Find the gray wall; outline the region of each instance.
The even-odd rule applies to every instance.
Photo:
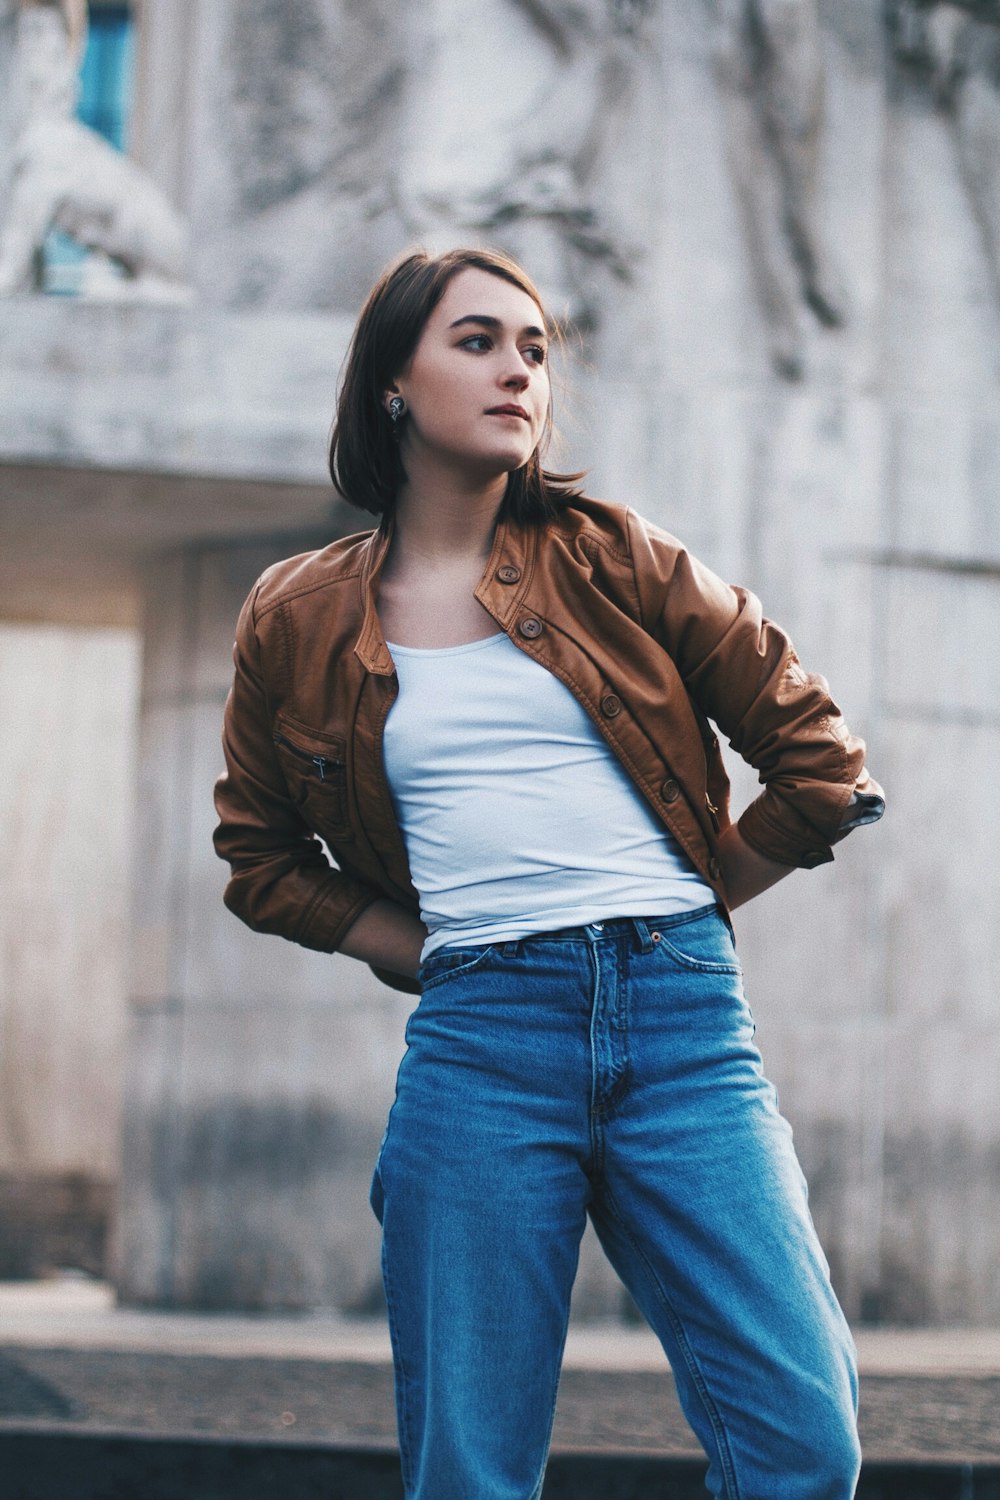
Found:
[[[211,855],[212,785],[220,768],[219,729],[230,673],[233,614],[274,547],[188,548],[156,562],[148,575],[138,811],[133,961],[129,1022],[132,1063],[125,1122],[125,1197],[119,1221],[119,1288],[126,1300],[210,1306],[282,1307],[321,1304],[365,1308],[374,1298],[377,1273],[375,1222],[365,1220],[361,1187],[371,1165],[372,1091],[385,1092],[408,1008],[351,962],[257,939],[235,922],[219,919],[224,867]],[[309,538],[283,538],[282,552],[300,550]]]
[[[119,628],[0,623],[0,702],[4,716],[0,748],[0,1187],[0,1277],[40,1272],[58,1265],[81,1265],[98,1272],[106,1261],[107,1223],[121,1171],[121,1118],[125,1055],[132,793],[136,751],[140,647],[135,632]]]
[[[993,162],[1000,133],[990,27],[968,23],[958,61],[934,51],[917,7],[846,0],[821,7],[818,40],[825,90],[812,211],[844,326],[824,328],[806,305],[792,248],[775,229],[776,162],[759,153],[766,98],[722,6],[686,0],[628,7],[551,5],[546,31],[517,0],[487,7],[442,0],[398,14],[375,4],[146,0],[136,152],[191,219],[197,305],[175,310],[0,302],[0,506],[9,572],[49,577],[56,612],[75,556],[121,567],[145,594],[133,973],[126,1080],[125,1164],[114,1263],[123,1298],[172,1304],[368,1307],[378,1299],[374,1225],[364,1200],[401,1043],[406,1004],[345,959],[326,960],[244,931],[220,906],[224,872],[211,854],[211,792],[234,614],[260,565],[315,538],[361,525],[320,490],[325,429],[349,320],[372,274],[405,241],[497,240],[521,254],[581,331],[564,357],[571,389],[558,398],[568,463],[590,463],[592,491],[627,500],[680,535],[723,575],[751,585],[794,636],[807,667],[825,672],[891,798],[885,823],[852,836],[831,867],[796,875],[736,918],[764,1056],[793,1124],[835,1279],[851,1317],[974,1323],[1000,1320],[1000,1280],[993,1227],[1000,1216],[1000,1050],[994,1018],[1000,866],[996,856],[1000,626],[998,307]],[[621,1294],[588,1248],[578,1311],[619,1309]],[[775,312],[772,275],[793,288],[790,325]],[[777,372],[791,326],[799,379]],[[73,532],[74,496],[84,494],[94,526]],[[32,542],[31,513],[46,524],[44,558]]]
[[[4,706],[5,731],[0,741],[0,818],[4,831],[0,861],[0,1006],[4,1044],[0,1052],[0,1174],[22,1169],[92,1171],[106,1181],[116,1180],[120,1166],[119,1138],[131,825],[131,782],[135,759],[139,645],[131,632],[9,624],[0,626],[0,701]]]

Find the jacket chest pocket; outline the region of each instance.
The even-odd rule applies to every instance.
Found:
[[[348,811],[344,739],[326,734],[280,716],[275,723],[273,737],[277,754],[291,797],[309,825],[324,838],[342,839],[350,835]]]

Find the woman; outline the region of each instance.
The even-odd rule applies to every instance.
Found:
[[[853,1348],[806,1208],[805,1185],[754,1042],[727,913],[791,871],[825,862],[847,829],[881,815],[882,797],[821,678],[809,676],[751,594],[723,583],[668,536],[623,506],[593,500],[540,464],[550,420],[547,321],[532,281],[506,257],[478,251],[409,256],[383,275],[362,312],[347,363],[330,456],[340,492],[380,516],[380,527],[272,567],[258,582],[240,618],[224,737],[228,769],[217,788],[219,853],[233,864],[226,903],[254,928],[366,961],[395,986],[420,992],[371,1194],[383,1227],[383,1268],[395,1358],[400,1444],[407,1495],[420,1500],[527,1500],[540,1494],[579,1242],[589,1212],[610,1259],[665,1346],[686,1413],[708,1454],[711,1493],[748,1500],[847,1500],[858,1476]],[[712,719],[760,774],[763,791],[734,824]]]

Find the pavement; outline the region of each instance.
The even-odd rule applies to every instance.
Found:
[[[115,1444],[129,1441],[132,1467],[138,1442],[149,1464],[157,1444],[171,1443],[174,1466],[183,1446],[228,1445],[230,1471],[247,1444],[305,1462],[307,1454],[356,1456],[369,1475],[353,1487],[331,1481],[316,1494],[372,1497],[398,1493],[390,1348],[384,1322],[320,1314],[258,1317],[119,1309],[110,1286],[73,1277],[33,1283],[0,1283],[0,1454],[16,1454],[36,1486],[9,1491],[18,1498],[174,1494],[148,1478],[139,1489],[106,1487]],[[1000,1500],[1000,1329],[878,1329],[856,1330],[861,1376],[861,1432],[868,1481],[860,1493],[876,1497],[954,1496],[956,1500]],[[591,1325],[571,1328],[557,1406],[549,1499],[567,1474],[565,1494],[687,1496],[701,1491],[702,1453],[682,1416],[660,1347],[647,1329]],[[102,1440],[104,1488],[46,1489],[38,1477],[41,1454],[53,1462],[59,1443],[88,1437]],[[193,1500],[210,1495],[255,1494],[244,1477],[236,1487],[215,1489],[200,1481],[185,1492]],[[641,1478],[645,1467],[672,1478],[670,1488],[657,1488]],[[594,1488],[601,1464],[613,1465],[608,1489]],[[589,1486],[572,1478],[573,1464],[588,1462]],[[289,1493],[287,1478],[261,1494]],[[892,1473],[910,1475],[902,1486],[885,1478]],[[386,1465],[384,1482],[373,1477],[379,1464]],[[314,1493],[292,1483],[294,1494]]]

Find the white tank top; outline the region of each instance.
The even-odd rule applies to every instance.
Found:
[[[619,916],[665,914],[707,906],[716,899],[671,835],[653,813],[569,688],[500,633],[482,640],[450,648],[420,649],[389,644],[400,689],[387,720],[383,744],[386,770],[428,936],[422,958],[446,944],[481,945]]]

